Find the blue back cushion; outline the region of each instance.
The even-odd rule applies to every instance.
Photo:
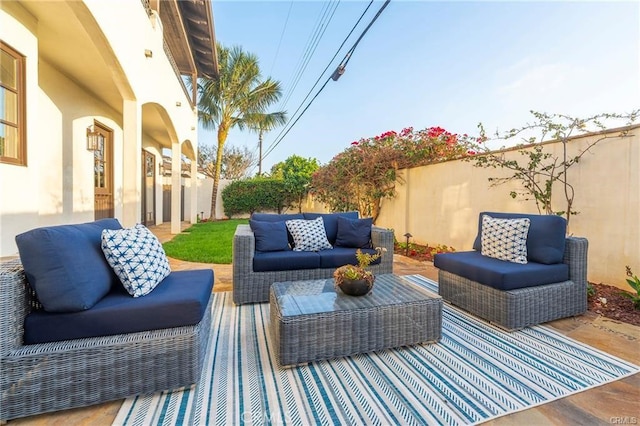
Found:
[[[331,245],[335,245],[338,231],[338,218],[341,217],[353,219],[358,219],[359,215],[360,214],[356,211],[352,212],[323,213],[304,213],[304,218],[308,220],[312,220],[318,217],[323,217],[324,225],[328,240]]]
[[[81,224],[54,226],[34,229],[16,236],[16,242],[27,279],[45,310],[49,312],[75,312],[90,309],[109,292],[114,284],[120,286],[118,279],[107,262],[101,249],[101,234],[103,229],[122,229],[117,219],[103,219],[93,222]]]
[[[475,250],[481,251],[482,216],[486,214],[494,218],[504,218],[508,219],[517,218],[530,218],[530,225],[527,238],[527,259],[530,261],[545,264],[551,264],[562,263],[565,249],[566,229],[566,221],[563,217],[552,215],[541,215],[513,213],[481,212],[479,216],[478,233],[473,246]]]
[[[356,219],[352,219],[340,216],[337,219],[337,234],[334,246],[367,249],[371,248],[371,238],[372,218]]]
[[[266,222],[285,222],[288,220],[300,219],[304,219],[303,214],[284,214],[262,213],[253,213],[250,219],[252,220]],[[289,245],[292,247],[294,243],[293,237],[287,230],[287,234]]]
[[[255,241],[255,250],[265,252],[290,250],[287,231],[287,228],[284,221],[276,221],[272,222],[264,221],[259,221],[250,219],[249,223],[251,228],[254,233]]]
[[[31,344],[82,338],[96,337],[194,325],[203,318],[212,290],[214,277],[211,268],[201,270],[175,271],[168,275],[150,294],[135,299],[120,285],[115,287],[90,310],[72,313],[52,313],[41,311],[31,312],[25,319],[25,329],[24,338],[26,344]]]

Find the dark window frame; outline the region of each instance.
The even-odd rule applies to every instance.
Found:
[[[27,166],[27,149],[26,126],[26,57],[0,39],[0,49],[7,54],[8,54],[16,60],[16,88],[8,87],[0,81],[0,86],[4,89],[17,95],[17,123],[9,122],[0,117],[0,123],[17,130],[17,157],[4,156],[0,155],[0,163],[4,163],[22,166]]]

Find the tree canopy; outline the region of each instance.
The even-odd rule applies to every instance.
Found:
[[[227,48],[218,43],[217,50],[219,69],[219,78],[215,79],[202,78],[198,80],[198,115],[204,129],[217,129],[217,149],[213,179],[214,179],[211,203],[211,218],[215,219],[217,193],[220,179],[224,146],[230,130],[235,127],[242,130],[255,124],[256,114],[265,114],[269,106],[278,100],[281,95],[280,83],[270,78],[262,79],[258,59],[254,54],[245,52],[238,46]],[[277,112],[284,116],[285,112]]]

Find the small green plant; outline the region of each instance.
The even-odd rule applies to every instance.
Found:
[[[630,299],[633,303],[635,309],[640,309],[640,280],[637,275],[634,275],[630,267],[626,265],[626,274],[629,278],[625,281],[635,290],[636,294],[631,293],[627,292],[622,292],[621,295]]]
[[[596,290],[594,286],[590,283],[588,283],[587,286],[587,294],[588,298],[590,298],[596,295]]]
[[[359,249],[356,252],[356,258],[358,262],[358,265],[345,265],[338,268],[334,271],[334,278],[337,285],[342,284],[346,280],[367,280],[371,286],[374,280],[374,276],[372,272],[365,269],[373,262],[382,256],[382,252],[386,252],[386,248],[376,247],[376,254],[364,253]]]

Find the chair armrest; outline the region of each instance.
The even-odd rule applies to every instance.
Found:
[[[565,243],[564,263],[568,264],[569,268],[569,278],[575,283],[587,285],[587,271],[588,239],[581,237],[567,237]]]
[[[395,238],[394,237],[394,230],[373,226],[372,227],[371,237],[373,248],[380,247],[386,249],[381,258],[381,264],[386,265],[384,269],[392,270],[393,259]]]
[[[243,224],[237,226],[233,241],[233,255],[232,259],[234,274],[241,271],[247,273],[253,271],[253,259],[255,252],[255,236],[249,225]]]
[[[23,345],[24,325],[24,320],[26,316],[31,310],[29,304],[32,299],[27,292],[31,290],[27,283],[24,271],[19,258],[0,262],[0,357],[4,356]]]

